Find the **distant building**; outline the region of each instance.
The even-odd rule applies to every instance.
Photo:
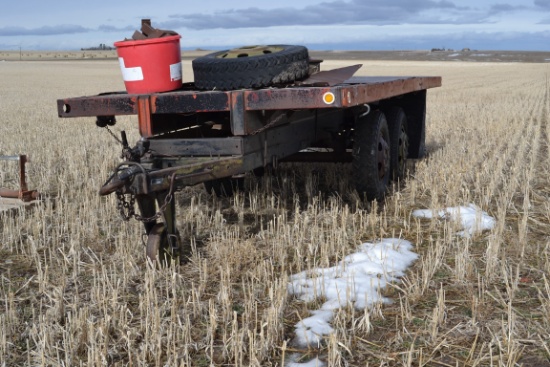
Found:
[[[81,48],[81,51],[104,51],[115,50],[115,48],[102,43],[102,44],[99,45],[99,47]]]

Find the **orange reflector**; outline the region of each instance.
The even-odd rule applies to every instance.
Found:
[[[334,103],[335,101],[335,95],[331,92],[327,92],[323,95],[323,99],[324,103],[329,105]]]

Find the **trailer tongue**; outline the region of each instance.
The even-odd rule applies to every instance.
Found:
[[[425,148],[425,114],[427,89],[441,86],[441,77],[350,77],[357,67],[347,68],[314,74],[304,81],[281,87],[219,91],[198,91],[191,82],[176,91],[146,94],[106,93],[95,96],[62,99],[57,101],[59,118],[96,117],[97,126],[114,125],[116,115],[137,115],[141,139],[131,148],[124,134],[121,138],[124,159],[100,190],[101,195],[116,193],[121,213],[125,219],[135,218],[143,223],[148,237],[146,253],[151,260],[163,262],[190,250],[182,245],[176,228],[174,192],[184,187],[204,182],[217,193],[230,192],[238,180],[232,177],[285,160],[310,161],[353,162],[355,186],[369,201],[384,197],[390,179],[403,179],[406,158],[422,158]],[[324,151],[302,152],[307,148],[329,148]],[[138,212],[133,208],[136,202],[138,206]]]

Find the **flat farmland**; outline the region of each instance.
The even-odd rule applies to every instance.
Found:
[[[114,196],[100,197],[97,192],[119,160],[121,147],[106,130],[96,127],[93,118],[58,119],[56,99],[124,90],[117,60],[105,56],[102,60],[22,61],[0,61],[0,155],[29,154],[28,185],[44,194],[42,204],[21,212],[0,215],[0,366],[296,366],[298,362],[330,366],[550,366],[550,155],[548,150],[550,105],[549,82],[550,63],[413,61],[332,58],[326,52],[322,70],[362,63],[357,75],[442,75],[443,87],[427,91],[427,157],[414,163],[405,182],[393,188],[383,203],[365,203],[352,189],[349,165],[287,164],[265,178],[246,177],[247,190],[229,198],[215,198],[199,186],[186,188],[177,194],[178,229],[194,250],[187,263],[157,270],[146,262],[141,224],[120,219]],[[304,347],[295,342],[296,325],[326,301],[324,295],[306,301],[288,291],[294,274],[339,265],[362,244],[389,238],[408,240],[418,257],[401,276],[390,277],[382,270],[377,278],[392,280],[378,291],[383,300],[361,309],[351,301],[334,310],[330,323],[332,328],[317,345]],[[467,236],[462,233],[466,224],[449,208],[476,208],[478,223],[483,212],[494,224],[486,230],[476,226]],[[132,143],[139,139],[136,117],[120,117],[112,132],[126,131]],[[0,161],[0,188],[17,185],[16,166]],[[191,61],[184,58],[184,81],[192,81]],[[433,217],[413,215],[420,209],[433,213]]]

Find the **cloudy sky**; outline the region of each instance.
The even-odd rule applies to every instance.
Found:
[[[95,46],[104,43],[110,45],[131,35],[140,25],[140,18],[151,18],[154,27],[174,30],[182,35],[181,45],[185,49],[205,48],[212,49],[257,44],[301,44],[316,50],[340,49],[345,50],[401,50],[430,49],[436,47],[459,49],[466,47],[482,50],[550,50],[550,0],[328,0],[324,1],[304,0],[246,0],[232,1],[212,0],[190,1],[158,0],[150,1],[109,0],[78,1],[70,0],[9,0],[2,3],[0,14],[0,50],[36,49],[49,50],[64,50]]]

